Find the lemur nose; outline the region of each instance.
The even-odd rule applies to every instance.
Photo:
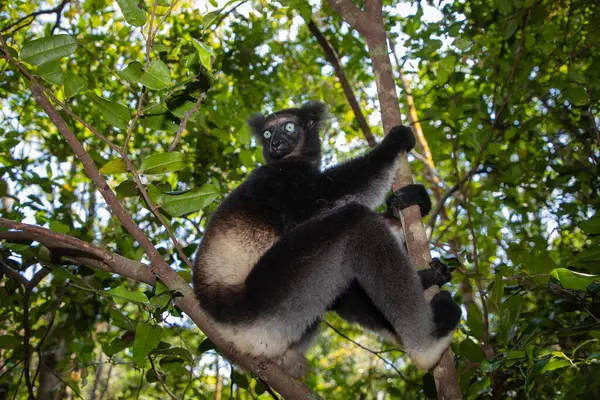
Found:
[[[271,145],[273,149],[278,150],[282,148],[284,143],[280,140],[273,141]]]

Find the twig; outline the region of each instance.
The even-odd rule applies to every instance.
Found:
[[[147,69],[150,64],[151,53],[152,45],[154,37],[152,33],[153,33],[153,26],[156,10],[157,4],[157,0],[153,0],[153,4],[149,22],[148,23],[148,29],[146,45],[146,63],[145,65]]]
[[[10,24],[1,30],[0,32],[4,34],[7,31],[14,27],[18,25],[22,22],[30,18],[34,18],[40,15],[56,13],[60,13],[65,6],[71,0],[63,0],[59,5],[51,9],[41,10],[36,11],[25,16]],[[23,26],[19,28],[20,30]]]
[[[340,63],[337,53],[333,47],[321,32],[319,28],[313,20],[306,20],[307,26],[320,45],[328,61],[332,65],[341,85],[347,100],[354,113],[356,120],[363,134],[369,145],[372,147],[376,144],[375,139],[367,122],[363,114],[354,92]]]
[[[65,0],[62,4],[59,5],[57,10],[56,13],[56,18],[55,23],[51,29],[50,34],[53,35],[55,30],[60,27],[61,20],[62,16],[62,12],[69,0]]]
[[[197,112],[207,95],[206,92],[202,92],[193,107],[185,113],[181,121],[175,137],[172,142],[168,148],[168,151],[171,152],[176,148],[181,138],[183,132],[186,128],[187,123],[193,114]]]
[[[178,399],[166,386],[159,372],[156,370],[154,362],[151,356],[149,355],[148,354],[148,358],[150,362],[152,370],[153,370],[157,377],[161,386],[166,393],[174,400],[178,400]]]
[[[175,237],[170,227],[162,216],[158,210],[158,208],[150,198],[143,184],[135,167],[125,152],[106,137],[99,132],[99,131],[76,114],[65,104],[61,102],[52,94],[48,93],[51,98],[66,112],[108,145],[112,149],[119,154],[126,165],[127,169],[131,172],[137,187],[148,207],[153,214],[159,221],[165,229],[170,239],[174,245],[181,259],[185,262],[187,266],[191,268],[192,264],[188,257],[185,254],[179,242]]]
[[[421,386],[421,385],[408,379],[403,375],[401,371],[397,369],[393,363],[385,358],[386,357],[381,356],[380,352],[373,350],[350,338],[337,329],[329,322],[325,320],[325,324],[336,333],[340,336],[349,341],[355,345],[368,352],[374,355],[397,372],[398,375],[406,382],[412,385],[417,386]]]
[[[29,394],[29,400],[35,400],[34,389],[33,383],[31,379],[29,367],[31,350],[30,339],[31,330],[30,332],[29,313],[30,297],[33,290],[41,281],[45,277],[50,273],[49,269],[43,268],[35,273],[33,277],[28,282],[23,299],[23,327],[24,335],[23,333],[24,355],[23,357],[24,361],[24,375],[26,384]]]
[[[137,110],[135,115],[129,126],[125,141],[121,149],[123,153],[127,153],[127,148],[132,135],[133,130],[136,124],[142,113],[142,108],[144,99],[146,95],[146,88],[144,87],[140,96],[138,100]]]
[[[28,281],[26,278],[17,271],[13,269],[7,264],[2,260],[0,260],[0,269],[4,270],[4,272],[19,283],[24,289],[27,287]]]

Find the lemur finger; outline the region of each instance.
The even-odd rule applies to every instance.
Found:
[[[430,264],[430,268],[418,271],[423,289],[424,290],[434,285],[441,286],[450,281],[452,277],[447,265],[441,262],[438,258],[434,258]]]
[[[399,189],[390,195],[386,201],[387,208],[391,210],[396,209],[401,210],[414,205],[418,205],[419,206],[422,217],[426,216],[431,210],[432,205],[431,200],[424,186],[420,184],[411,184]]]

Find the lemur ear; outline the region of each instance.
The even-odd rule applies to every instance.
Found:
[[[309,128],[315,127],[319,128],[325,116],[326,111],[326,107],[325,103],[321,102],[313,101],[308,101],[300,108],[299,113],[302,120],[306,121]]]
[[[264,115],[260,113],[256,113],[249,118],[247,122],[250,127],[253,134],[257,136],[261,136],[262,135],[261,131],[265,124],[266,120],[265,116]]]

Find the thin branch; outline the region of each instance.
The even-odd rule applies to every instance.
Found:
[[[30,297],[33,290],[41,281],[44,278],[50,273],[50,269],[42,268],[34,274],[34,275],[28,283],[26,287],[23,299],[23,331],[24,357],[23,355],[24,363],[24,375],[26,384],[29,394],[29,400],[35,400],[34,389],[30,374],[29,366],[31,358],[31,352],[30,337],[31,333],[29,319],[29,315]]]
[[[124,151],[103,135],[95,128],[76,114],[65,104],[59,101],[54,95],[47,91],[48,94],[61,108],[109,146],[113,150],[118,153],[126,165],[129,172],[131,172],[137,187],[148,207],[155,217],[157,218],[164,228],[175,247],[181,259],[185,262],[187,266],[191,268],[192,264],[188,257],[185,254],[179,242],[175,237],[170,227],[158,210],[158,208],[150,198],[144,185],[141,180],[135,167]]]
[[[152,370],[153,370],[157,377],[161,386],[166,393],[174,400],[178,400],[178,398],[169,390],[165,384],[163,379],[159,372],[156,370],[154,362],[151,356],[149,355],[148,354],[148,358],[150,362]]]
[[[412,385],[417,386],[421,386],[421,385],[406,378],[399,369],[397,369],[395,365],[380,354],[380,352],[371,349],[352,339],[337,329],[329,322],[325,320],[325,324],[337,334],[360,348],[372,354],[378,358],[393,369],[394,369],[397,374],[406,382]]]
[[[2,260],[0,260],[0,269],[2,270],[9,276],[16,281],[24,288],[26,288],[28,283],[28,280],[22,275],[17,271],[12,268]]]
[[[332,65],[348,101],[352,109],[358,124],[363,133],[363,134],[369,145],[372,147],[376,144],[375,139],[367,122],[363,114],[357,99],[351,86],[341,65],[336,51],[322,33],[313,20],[306,20],[307,26],[322,48],[325,55],[330,64]]]
[[[12,28],[18,25],[22,22],[30,18],[34,18],[40,15],[47,14],[60,13],[65,6],[71,0],[63,0],[59,5],[51,9],[41,10],[36,11],[25,16],[12,23],[0,30],[1,33],[3,34]],[[23,28],[25,26],[21,26],[19,29]]]
[[[135,115],[128,128],[128,129],[125,141],[121,149],[122,153],[127,153],[127,148],[133,132],[135,126],[142,113],[142,109],[144,100],[146,95],[146,88],[144,87],[140,96],[138,100],[137,110]]]
[[[79,239],[43,228],[6,219],[0,217],[0,225],[17,231],[0,232],[0,240],[18,241],[27,240],[31,240],[39,242],[50,249],[55,251],[79,262],[111,273],[115,273],[147,284],[154,285],[156,280],[155,275],[151,273],[147,265],[140,262],[134,261],[121,256],[99,248]]]
[[[192,108],[185,113],[181,121],[178,129],[176,133],[175,137],[172,142],[168,148],[168,151],[171,152],[177,147],[181,138],[183,132],[186,128],[188,122],[192,115],[196,113],[207,96],[206,92],[202,92]]]

